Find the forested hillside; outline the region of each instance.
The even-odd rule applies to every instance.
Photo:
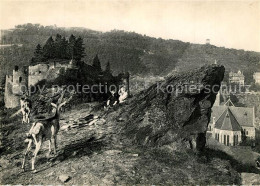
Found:
[[[124,71],[130,71],[131,74],[154,75],[165,75],[170,72],[176,67],[181,70],[185,70],[203,65],[213,63],[216,59],[218,64],[223,64],[227,70],[236,70],[241,69],[246,76],[246,82],[251,81],[253,72],[257,71],[260,67],[260,53],[241,50],[228,49],[211,45],[202,45],[186,43],[176,40],[166,40],[159,38],[154,38],[132,32],[128,32],[115,30],[104,33],[83,28],[62,28],[54,26],[42,26],[38,24],[17,25],[14,29],[2,31],[1,38],[1,44],[10,44],[13,46],[7,47],[1,47],[0,64],[0,72],[3,78],[5,74],[10,72],[16,64],[21,65],[28,65],[34,54],[37,45],[40,44],[42,46],[52,36],[53,40],[58,34],[64,36],[67,41],[72,33],[75,37],[79,37],[83,39],[85,50],[85,56],[81,59],[90,65],[97,53],[104,69],[106,64],[109,60],[113,72],[118,73]]]

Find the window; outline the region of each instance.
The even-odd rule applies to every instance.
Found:
[[[217,137],[218,142],[219,140],[219,134],[217,134],[218,136]]]
[[[224,143],[226,146],[226,135],[224,135]]]
[[[41,71],[39,71],[39,74],[41,74]]]
[[[22,77],[19,77],[19,83],[23,82],[22,81]]]
[[[17,66],[15,66],[15,71],[18,71],[19,67]]]
[[[246,135],[248,135],[248,131],[246,131]]]
[[[238,135],[234,135],[233,144],[234,146],[238,144]]]
[[[229,146],[229,135],[227,135],[227,146]]]

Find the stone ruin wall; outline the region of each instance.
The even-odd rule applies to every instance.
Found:
[[[28,70],[27,67],[22,67],[20,70],[16,65],[16,67],[13,71],[12,89],[12,93],[16,95],[22,95],[22,94],[27,88],[28,72],[27,74]]]
[[[20,97],[22,94],[27,88],[29,86],[37,84],[38,82],[47,78],[56,78],[60,72],[61,69],[65,69],[71,68],[72,65],[69,63],[70,64],[51,63],[50,65],[48,64],[39,64],[32,66],[20,68],[16,65],[12,75],[7,75],[5,85],[4,100],[6,108],[12,108],[16,107],[20,105]],[[50,76],[50,73],[54,75]]]
[[[57,78],[58,74],[59,74],[61,69],[64,68],[64,70],[65,70],[72,67],[70,66],[72,65],[68,64],[52,63],[48,64],[38,64],[33,66],[29,66],[28,84],[28,86],[32,86],[36,84],[40,81],[49,78],[47,79],[51,78],[52,79]]]
[[[13,76],[6,75],[5,89],[4,96],[5,107],[8,108],[12,108],[16,107],[20,105],[19,97],[18,95],[14,95],[12,91],[13,85]]]
[[[49,69],[49,65],[45,64],[36,64],[38,65],[30,66],[29,67],[28,82],[28,86],[32,86],[36,84],[40,81],[46,78],[47,73]]]

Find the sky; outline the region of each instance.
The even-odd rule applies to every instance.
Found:
[[[209,38],[211,44],[228,48],[242,49],[260,52],[260,0],[256,1],[242,0],[230,0],[226,1],[212,0],[196,1],[186,0],[179,1],[169,0],[90,0],[35,0],[31,1],[25,0],[0,0],[0,29],[5,29],[14,28],[15,25],[27,23],[39,23],[43,25],[55,25],[63,27],[85,27],[91,29],[105,32],[115,29],[128,31],[132,31],[154,37],[160,37],[164,39],[175,39],[187,42],[203,44]]]

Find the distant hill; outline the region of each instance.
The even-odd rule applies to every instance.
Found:
[[[81,36],[84,40],[85,53],[84,62],[90,64],[97,53],[104,69],[106,64],[109,60],[113,72],[118,73],[124,71],[130,71],[131,74],[152,75],[166,75],[177,67],[181,71],[201,66],[205,64],[212,64],[216,59],[218,64],[224,65],[227,70],[236,70],[241,69],[246,76],[246,82],[252,82],[252,73],[260,69],[260,53],[249,51],[230,49],[222,47],[218,47],[211,45],[202,45],[187,43],[176,40],[166,40],[159,38],[150,37],[132,32],[128,32],[116,30],[104,33],[83,28],[64,28],[52,26],[42,26],[38,24],[17,25],[14,29],[8,30],[1,31],[1,44],[12,44],[12,47],[0,47],[0,73],[2,77],[13,69],[14,65],[28,65],[37,44],[44,44],[49,37],[59,34],[68,38],[72,33],[76,36]]]

